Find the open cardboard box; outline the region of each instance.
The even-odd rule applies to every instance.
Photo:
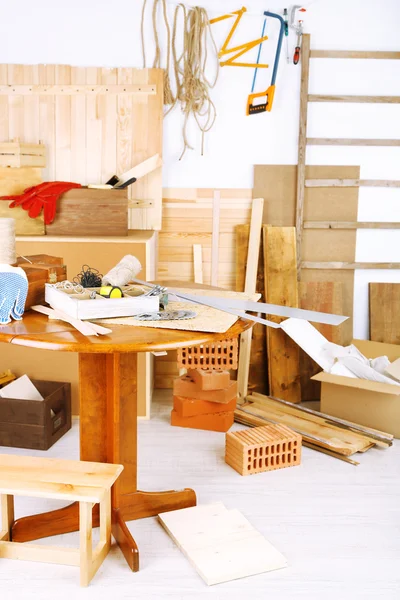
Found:
[[[321,412],[393,434],[396,438],[400,438],[400,387],[388,384],[336,375],[325,372],[321,372],[311,378],[321,382]],[[391,362],[400,357],[400,345],[396,345],[362,340],[353,340],[353,343],[363,355],[369,358],[374,358],[386,355]]]

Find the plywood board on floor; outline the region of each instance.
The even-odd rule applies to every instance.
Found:
[[[237,509],[228,510],[221,502],[213,504],[200,506],[159,514],[159,520],[165,529],[208,586],[287,567],[286,558],[268,542],[247,520]]]
[[[400,344],[400,283],[369,283],[369,301],[370,341],[382,342],[392,344]]]

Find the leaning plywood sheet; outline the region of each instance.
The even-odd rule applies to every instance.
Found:
[[[0,104],[2,117],[0,124],[0,143],[15,138],[24,143],[44,143],[47,153],[47,163],[44,176],[46,180],[72,181],[83,184],[94,183],[104,183],[115,174],[119,175],[155,154],[162,155],[163,69],[104,68],[98,67],[73,67],[66,65],[11,65],[2,65],[0,72]],[[160,167],[129,188],[129,229],[161,229],[161,201],[162,193]]]
[[[229,510],[221,503],[203,505],[165,513],[158,515],[160,522],[202,578],[208,585],[212,585],[266,572],[286,567],[287,563],[285,557],[272,546],[247,520],[237,509]]]
[[[21,168],[8,168],[2,167],[0,170],[0,196],[20,194],[27,188],[42,182],[42,169],[38,168],[25,167]],[[28,212],[19,207],[9,209],[10,201],[0,200],[0,218],[11,218],[15,219],[16,235],[27,236],[44,235],[45,232],[43,216],[33,219],[29,217]]]
[[[392,344],[400,344],[400,283],[369,283],[369,302],[370,324],[370,340]]]
[[[253,197],[265,197],[264,222],[270,225],[287,226],[295,226],[295,218],[297,165],[259,165],[255,167]],[[315,221],[333,220],[350,221],[357,221],[358,201],[358,188],[305,188],[304,220]],[[332,261],[355,262],[356,230],[316,230],[308,229],[303,231],[302,261]],[[303,268],[301,272],[301,281],[334,282],[343,282],[343,313],[351,317],[353,313],[354,272],[350,270],[328,270]],[[306,166],[306,179],[359,178],[360,168],[355,166]],[[350,343],[352,336],[352,317],[343,326],[343,343]]]

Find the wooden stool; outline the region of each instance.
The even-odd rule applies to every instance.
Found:
[[[53,459],[46,459],[24,456],[0,455],[0,499],[1,503],[0,558],[6,558],[80,566],[80,582],[83,587],[88,585],[109,552],[111,541],[111,488],[123,469],[121,465]],[[79,501],[80,517],[80,549],[18,543],[12,542],[10,533],[14,517],[14,497],[18,495]],[[92,550],[92,508],[95,503],[100,503],[100,540],[96,548]]]

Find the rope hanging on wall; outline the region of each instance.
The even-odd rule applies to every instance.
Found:
[[[184,146],[180,159],[183,157],[187,148],[193,149],[188,140],[187,128],[190,117],[193,116],[202,134],[201,154],[204,154],[204,135],[213,127],[216,117],[216,108],[210,97],[210,90],[216,85],[219,69],[218,51],[213,37],[207,12],[204,8],[198,7],[188,8],[182,3],[178,4],[175,8],[171,40],[171,31],[168,21],[165,0],[154,0],[153,9],[153,28],[156,50],[154,66],[158,66],[161,62],[161,53],[157,28],[157,6],[159,1],[163,2],[163,16],[167,34],[167,72],[170,68],[170,59],[172,54],[176,93],[175,97],[171,89],[169,73],[165,76],[166,89],[164,96],[164,103],[170,106],[166,113],[167,115],[179,101],[184,117],[182,133]],[[208,79],[206,73],[209,57],[208,48],[211,44],[215,61],[215,76],[213,80]],[[144,19],[147,0],[144,0],[141,26],[143,61],[146,66],[146,57],[144,37]],[[180,12],[182,15],[182,20],[180,41],[182,42],[182,49],[179,55],[177,45]]]
[[[12,265],[17,262],[16,251],[15,226],[15,219],[11,218],[0,218],[0,264]]]

